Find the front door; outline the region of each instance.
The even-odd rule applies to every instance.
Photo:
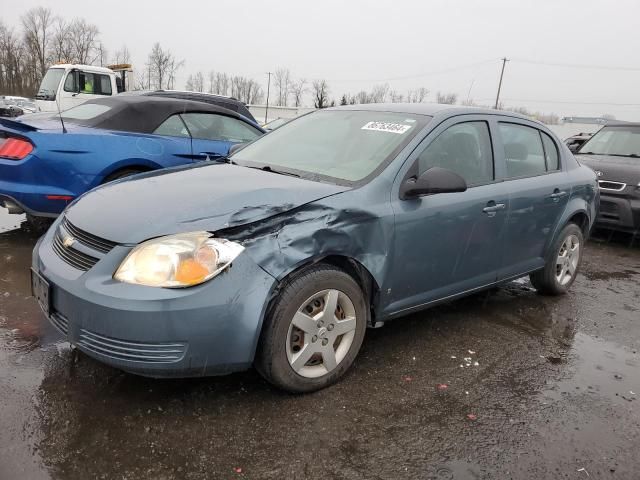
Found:
[[[465,116],[463,121],[457,116],[436,128],[407,160],[413,163],[409,174],[419,174],[432,167],[447,168],[461,175],[466,180],[468,188],[465,192],[438,194],[407,200],[396,199],[391,201],[395,212],[395,242],[393,256],[391,281],[385,290],[385,313],[394,314],[495,282],[502,259],[503,235],[508,212],[508,192],[503,182],[496,182],[492,141],[488,122],[483,116]]]

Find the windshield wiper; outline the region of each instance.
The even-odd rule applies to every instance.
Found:
[[[263,165],[265,166],[247,166],[247,168],[257,169],[271,173],[273,173],[281,175],[291,176],[295,177],[300,178],[300,175],[296,174],[296,173],[280,170],[273,169],[272,167],[268,165]]]

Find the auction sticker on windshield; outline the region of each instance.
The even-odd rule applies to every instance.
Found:
[[[382,122],[376,121],[371,121],[364,125],[361,129],[364,130],[380,131],[399,134],[403,134],[407,131],[413,126],[395,123]]]

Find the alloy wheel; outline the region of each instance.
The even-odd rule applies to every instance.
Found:
[[[298,375],[308,378],[316,378],[327,374],[335,369],[347,355],[355,337],[357,321],[355,308],[353,302],[344,292],[334,289],[319,291],[307,299],[298,309],[293,318],[289,327],[286,342],[286,351],[289,364]]]
[[[569,235],[562,244],[559,250],[556,265],[556,279],[559,285],[567,285],[574,277],[576,273],[580,256],[580,243],[578,237],[575,235]]]

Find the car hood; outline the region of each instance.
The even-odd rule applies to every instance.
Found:
[[[640,158],[614,156],[608,155],[575,155],[579,162],[593,169],[596,173],[600,181],[604,180],[624,183],[635,186],[640,183]]]
[[[319,199],[345,191],[348,187],[316,182],[245,167],[226,164],[206,164],[190,167],[151,172],[108,184],[84,195],[65,212],[67,219],[77,227],[99,237],[123,244],[135,244],[154,237],[190,231],[213,231],[247,224],[274,216]]]

